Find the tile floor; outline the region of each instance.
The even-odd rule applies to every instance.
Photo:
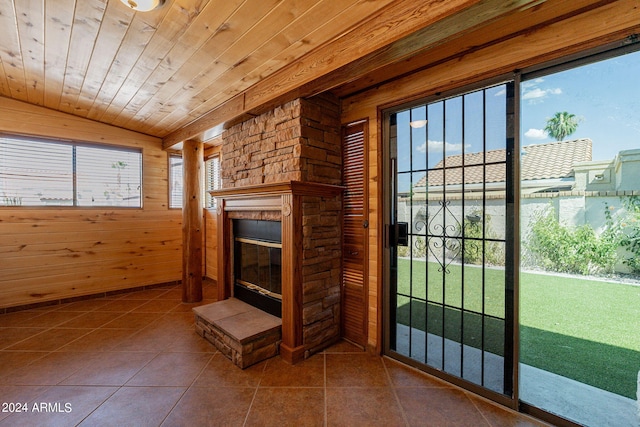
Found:
[[[305,426],[538,426],[543,424],[523,415],[512,412],[387,358],[371,356],[344,341],[292,367],[276,357],[243,370],[236,367],[194,332],[192,305],[180,303],[181,289],[173,286],[0,315],[0,426],[282,426],[286,425]],[[212,302],[216,289],[207,284],[204,303]],[[19,414],[15,409],[27,409]]]

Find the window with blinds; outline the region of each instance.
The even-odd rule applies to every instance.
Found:
[[[170,190],[170,208],[182,208],[183,188],[183,161],[181,156],[177,155],[169,155],[169,162]],[[218,155],[207,160],[205,164],[204,207],[207,208],[215,208],[215,199],[210,196],[209,191],[220,188],[220,159]]]
[[[118,147],[99,146],[81,143],[53,141],[18,137],[0,136],[0,206],[19,206],[142,207],[142,154],[140,150]]]
[[[215,198],[211,197],[209,191],[216,190],[221,188],[220,165],[220,156],[215,156],[205,161],[205,170],[206,174],[205,181],[205,207],[210,208],[215,208]]]
[[[181,156],[177,155],[169,155],[169,189],[170,193],[169,200],[169,208],[182,208],[183,192],[183,160]]]

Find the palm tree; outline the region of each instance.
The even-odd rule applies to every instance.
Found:
[[[580,120],[573,114],[563,111],[565,112],[558,112],[551,118],[547,120],[546,126],[544,129],[547,133],[558,141],[562,141],[566,137],[574,133],[577,129]]]

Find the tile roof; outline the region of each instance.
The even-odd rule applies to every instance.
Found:
[[[530,145],[522,148],[521,167],[521,174],[522,180],[536,180],[573,177],[573,165],[578,162],[592,160],[592,141],[587,138],[574,140]],[[497,162],[504,162],[506,158],[506,149],[492,150],[486,152],[486,172],[483,172],[483,153],[468,153],[464,155],[464,168],[461,167],[463,159],[462,154],[449,156],[435,165],[434,169],[441,169],[446,163],[446,185],[454,185],[463,183],[462,173],[464,169],[464,182],[468,184],[481,183],[504,182],[506,177],[506,168],[504,163],[490,164]],[[435,186],[443,185],[443,170],[430,170],[428,174],[430,185]],[[427,174],[416,183],[414,187],[425,187],[427,180]]]

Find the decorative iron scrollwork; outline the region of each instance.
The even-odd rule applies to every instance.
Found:
[[[427,246],[429,251],[440,265],[438,272],[450,273],[449,266],[454,259],[458,258],[462,249],[461,234],[462,227],[460,222],[451,211],[449,207],[450,201],[439,201],[440,208],[433,215],[429,215],[430,219],[427,228]]]

